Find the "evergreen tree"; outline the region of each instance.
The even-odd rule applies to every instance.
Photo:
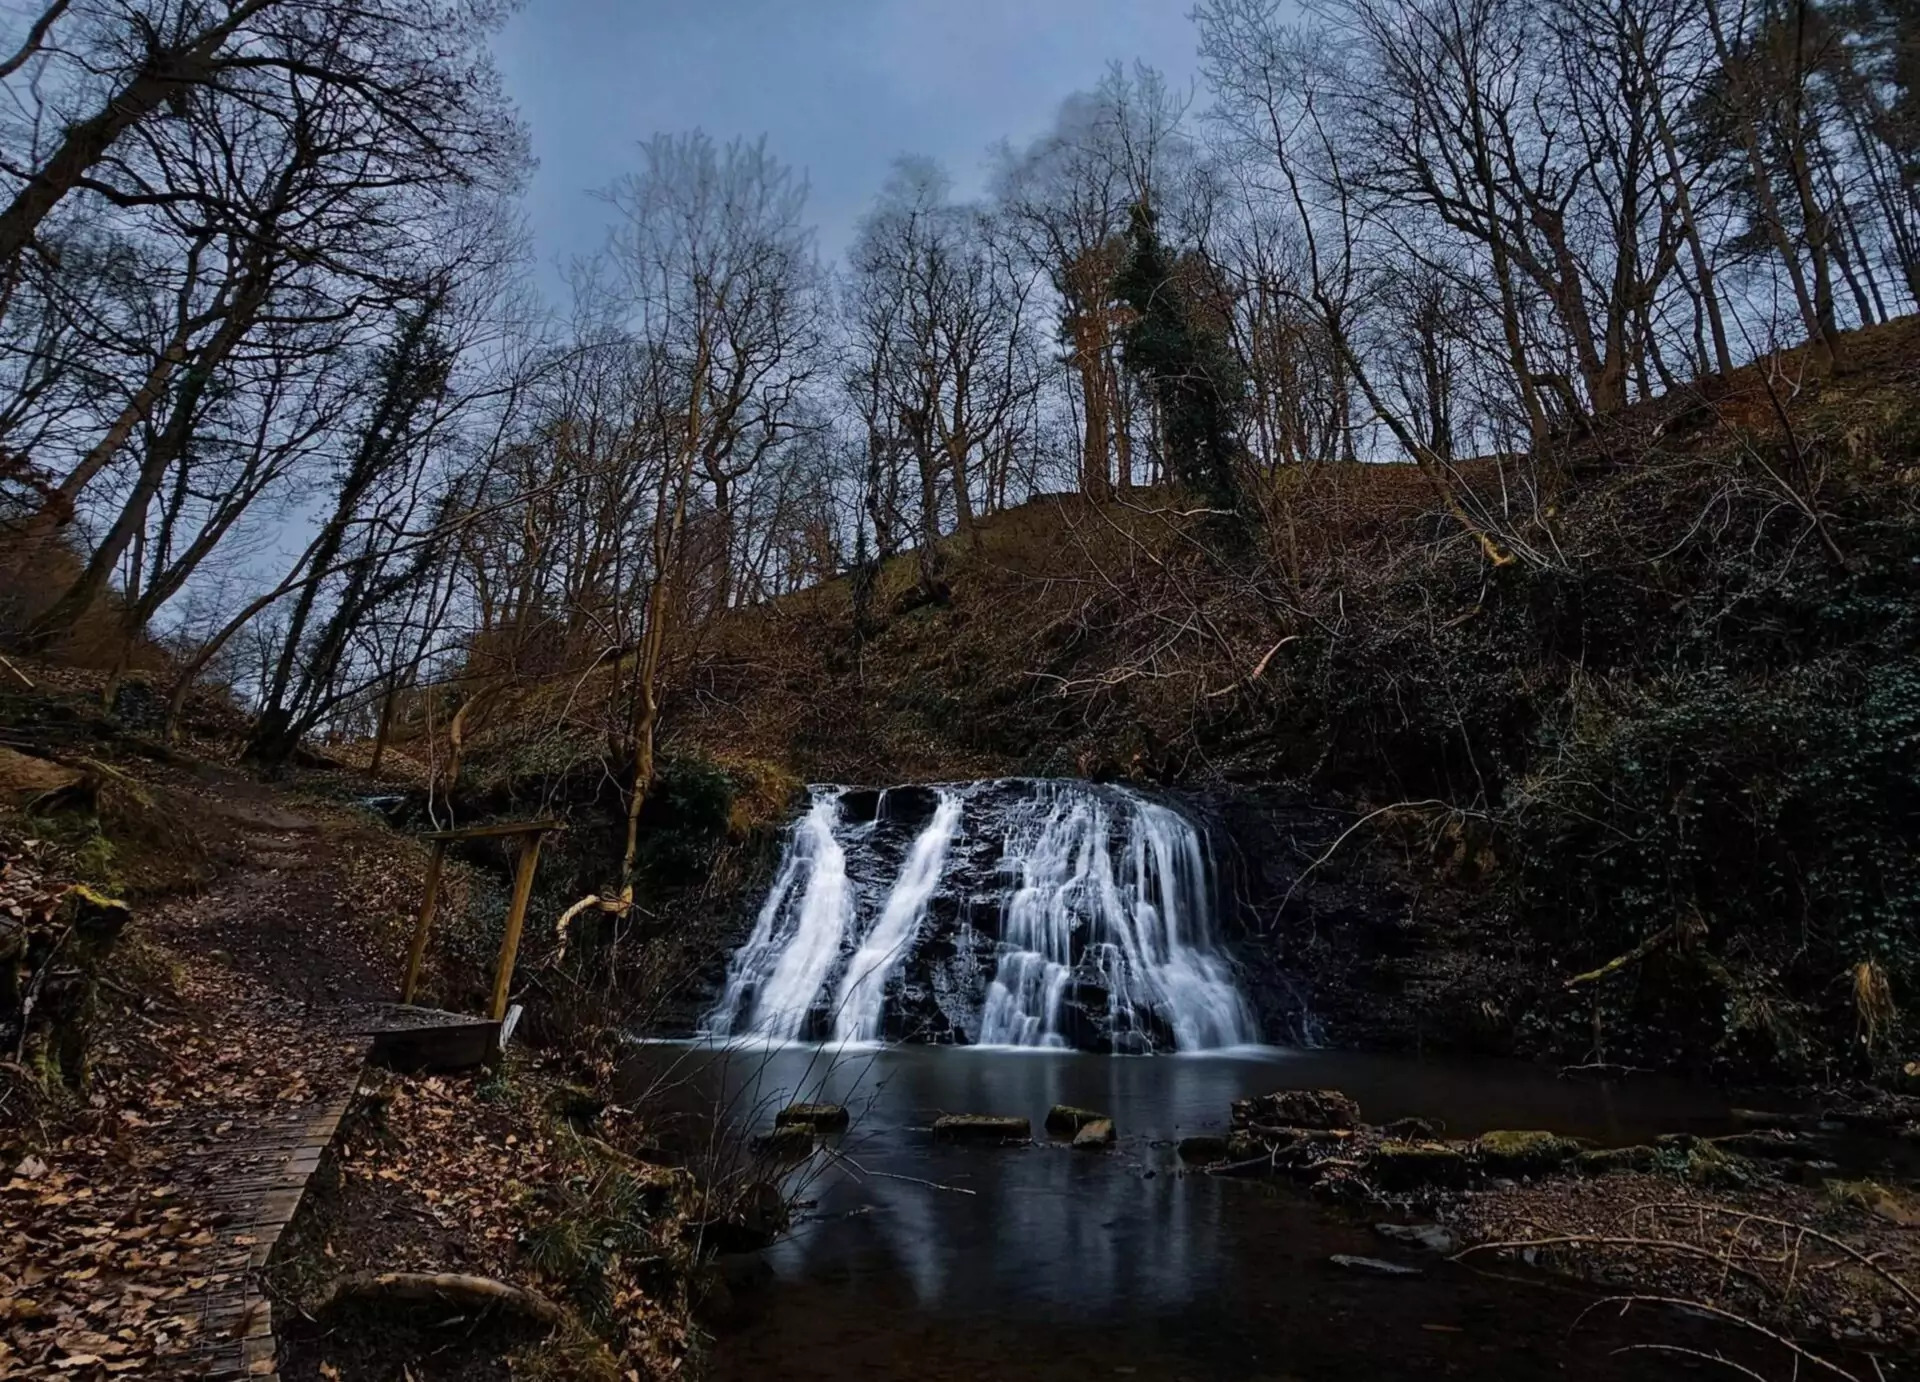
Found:
[[[1142,201],[1131,208],[1128,258],[1116,280],[1116,291],[1134,313],[1124,339],[1124,364],[1142,382],[1161,414],[1163,455],[1170,475],[1223,510],[1237,510],[1239,435],[1246,385],[1245,373],[1203,294],[1210,277],[1203,260],[1173,255],[1159,236],[1154,212]]]

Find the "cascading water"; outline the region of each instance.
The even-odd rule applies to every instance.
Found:
[[[1209,1049],[1258,1041],[1260,1028],[1214,932],[1210,859],[1203,834],[1179,812],[1125,789],[1070,781],[1018,780],[876,793],[816,787],[809,811],[796,824],[772,887],[704,1025],[712,1037],[860,1042],[897,1038],[1136,1052]]]
[[[837,793],[816,791],[811,808],[796,826],[777,875],[748,940],[735,955],[721,1001],[708,1023],[719,1034],[748,1033],[789,1042],[801,1036],[815,996],[840,956],[840,945],[855,915],[845,853],[835,833],[841,817]]]
[[[1198,1050],[1256,1041],[1258,1028],[1213,937],[1208,861],[1200,832],[1176,811],[1126,792],[1093,795],[1073,784],[1041,783],[1028,805],[1011,812],[1002,863],[1015,879],[1004,907],[999,965],[982,1010],[981,1044],[1068,1046],[1063,1020],[1064,998],[1077,973],[1087,973],[1105,992],[1114,1046],[1151,1045],[1155,1020],[1170,1030],[1175,1050]]]

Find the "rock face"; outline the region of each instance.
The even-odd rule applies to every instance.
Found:
[[[1031,1140],[1031,1125],[1028,1118],[994,1115],[948,1114],[936,1119],[932,1129],[935,1140],[959,1142],[1025,1142]]]
[[[1360,1126],[1360,1109],[1353,1099],[1338,1090],[1282,1090],[1263,1096],[1233,1101],[1232,1124],[1237,1128],[1297,1128],[1315,1130],[1350,1130]]]

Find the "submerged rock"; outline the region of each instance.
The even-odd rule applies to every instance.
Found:
[[[1277,1091],[1263,1096],[1235,1100],[1232,1105],[1232,1121],[1235,1128],[1260,1127],[1286,1127],[1316,1130],[1350,1130],[1360,1125],[1360,1110],[1356,1102],[1343,1092],[1335,1090],[1296,1090]]]
[[[842,1132],[850,1125],[848,1110],[842,1105],[818,1103],[795,1103],[780,1111],[775,1118],[776,1128],[804,1128],[823,1133]]]
[[[1424,1274],[1421,1269],[1379,1259],[1345,1254],[1334,1254],[1328,1260],[1333,1264],[1345,1269],[1373,1275],[1396,1278],[1417,1277]]]
[[[1510,1176],[1543,1174],[1561,1168],[1573,1160],[1582,1150],[1576,1141],[1545,1131],[1503,1131],[1485,1133],[1473,1143],[1482,1165],[1490,1174]]]
[[[813,1146],[813,1130],[807,1125],[786,1125],[754,1136],[749,1143],[755,1152],[777,1159],[796,1160],[811,1153]]]
[[[1084,1124],[1074,1136],[1071,1145],[1077,1149],[1103,1149],[1113,1144],[1116,1139],[1114,1124],[1110,1119],[1098,1118]]]
[[[777,1185],[764,1181],[755,1181],[745,1184],[734,1197],[724,1214],[712,1219],[688,1224],[683,1234],[709,1252],[724,1254],[754,1252],[769,1245],[790,1225],[789,1204]]]
[[[932,1126],[935,1140],[956,1141],[1024,1142],[1031,1140],[1031,1124],[1027,1118],[995,1115],[951,1114],[939,1117]]]
[[[1098,1121],[1108,1119],[1108,1115],[1092,1110],[1057,1103],[1050,1110],[1044,1123],[1047,1133],[1062,1136],[1073,1136],[1088,1124]]]
[[[1178,1144],[1178,1155],[1183,1162],[1196,1163],[1210,1163],[1226,1160],[1230,1140],[1224,1135],[1204,1134],[1182,1138]]]

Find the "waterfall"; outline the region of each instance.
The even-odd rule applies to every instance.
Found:
[[[1118,1052],[1209,1049],[1258,1041],[1259,1026],[1214,931],[1211,861],[1203,833],[1178,811],[1126,789],[1069,781],[1017,780],[871,793],[820,786],[792,831],[779,869],[749,935],[732,957],[723,992],[704,1024],[712,1037],[870,1042],[907,1031],[927,1039],[1038,1047],[1081,1046]]]
[[[1002,951],[983,1009],[979,1040],[984,1044],[1067,1046],[1062,1004],[1077,971],[1090,973],[1105,994],[1115,1048],[1153,1043],[1145,1021],[1157,1018],[1170,1030],[1175,1050],[1206,1049],[1255,1042],[1258,1026],[1214,940],[1209,864],[1200,832],[1179,813],[1126,791],[1090,794],[1076,784],[1041,783],[1028,803],[1011,811],[1001,865],[1012,877],[1001,926]]]
[[[845,850],[835,836],[841,817],[837,792],[816,790],[811,808],[796,827],[777,876],[747,941],[734,956],[722,1000],[708,1019],[716,1034],[751,1034],[785,1042],[800,1038],[816,993],[838,959],[842,940],[854,917]]]

